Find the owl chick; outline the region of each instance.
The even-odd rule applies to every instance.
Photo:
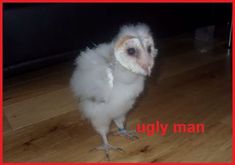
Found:
[[[102,145],[95,148],[104,150],[107,158],[109,159],[109,152],[111,149],[116,150],[121,150],[121,148],[110,145],[107,138],[110,124],[113,120],[118,129],[118,134],[129,138],[134,138],[135,136],[133,132],[125,129],[124,124],[127,112],[131,109],[136,99],[143,90],[146,76],[151,74],[151,71],[154,65],[154,59],[158,53],[154,46],[154,42],[148,26],[144,24],[138,24],[136,25],[128,25],[121,27],[119,34],[115,37],[111,43],[104,43],[99,45],[92,49],[88,48],[80,54],[76,60],[76,67],[71,79],[71,86],[75,97],[79,98],[79,108],[83,115],[89,120],[96,131],[101,135],[103,143]]]

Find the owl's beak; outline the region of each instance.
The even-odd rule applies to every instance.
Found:
[[[148,76],[150,76],[151,72],[151,66],[149,65],[143,65],[140,67],[142,67]]]
[[[141,56],[141,57],[137,62],[144,71],[145,71],[146,75],[150,76],[152,67],[153,65],[153,59],[149,57],[146,55],[145,56]]]

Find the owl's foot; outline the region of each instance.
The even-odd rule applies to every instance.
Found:
[[[138,138],[137,134],[135,130],[133,130],[119,129],[118,131],[114,132],[113,131],[113,135],[117,135],[125,137],[131,140],[137,140],[135,139],[139,140],[139,136]]]
[[[119,151],[120,152],[124,152],[124,150],[122,148],[113,146],[114,145],[107,144],[103,144],[90,150],[90,153],[92,151],[99,150],[103,150],[105,153],[107,159],[110,160],[109,151],[112,150]]]

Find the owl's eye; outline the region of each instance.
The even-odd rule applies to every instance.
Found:
[[[128,48],[127,50],[127,54],[131,56],[135,56],[136,52],[135,48]]]
[[[149,46],[147,47],[147,51],[150,55],[151,54],[152,48],[153,47]]]

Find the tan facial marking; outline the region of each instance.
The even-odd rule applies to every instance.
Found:
[[[122,47],[122,46],[125,42],[126,41],[130,39],[135,38],[134,36],[128,35],[126,36],[125,36],[119,39],[117,42],[115,47],[118,48]]]

